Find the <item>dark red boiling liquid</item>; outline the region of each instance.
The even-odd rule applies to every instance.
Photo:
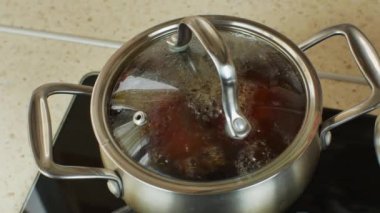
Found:
[[[281,153],[291,143],[298,131],[304,118],[305,98],[304,93],[298,93],[284,82],[278,81],[274,82],[254,73],[249,76],[239,76],[239,100],[243,112],[250,122],[253,128],[250,134],[244,140],[235,140],[228,137],[225,132],[224,126],[225,122],[223,113],[203,119],[201,115],[196,114],[193,108],[189,104],[189,98],[178,93],[165,100],[148,112],[150,141],[147,151],[150,156],[150,166],[161,173],[182,179],[204,181],[218,180],[251,173],[265,165]]]

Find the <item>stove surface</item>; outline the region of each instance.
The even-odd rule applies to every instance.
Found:
[[[380,212],[380,167],[378,166],[373,141],[374,116],[364,115],[333,130],[333,138],[331,146],[321,153],[321,159],[311,182],[297,201],[289,208],[286,212],[328,212],[332,213],[365,212]],[[42,175],[38,175],[21,212],[30,213],[37,213],[52,212],[56,213],[103,212],[132,212],[123,201],[114,197],[109,191],[104,180],[55,180],[47,178]],[[97,141],[92,130],[90,118],[90,96],[78,96],[74,100],[66,115],[56,136],[54,148],[54,161],[66,165],[77,165],[102,167]],[[94,85],[97,75],[88,75],[82,82],[86,85]],[[323,115],[325,119],[339,111],[329,109],[325,109]]]

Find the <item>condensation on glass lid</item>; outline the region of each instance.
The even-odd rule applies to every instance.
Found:
[[[219,180],[243,175],[256,171],[278,156],[293,140],[301,126],[304,118],[306,97],[301,78],[296,67],[281,52],[257,38],[253,39],[241,35],[236,40],[233,33],[221,33],[233,57],[238,77],[238,99],[244,114],[255,129],[244,140],[233,140],[226,135],[224,127],[224,115],[222,110],[220,84],[214,65],[195,39],[191,41],[189,49],[183,53],[168,52],[166,42],[160,40],[148,47],[129,62],[115,87],[109,107],[110,127],[113,133],[115,140],[123,151],[137,162],[147,168],[162,175],[186,180],[201,181]]]

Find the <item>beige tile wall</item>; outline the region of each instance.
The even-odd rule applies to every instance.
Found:
[[[141,31],[158,23],[183,16],[199,14],[220,14],[238,16],[256,21],[267,25],[286,35],[296,43],[300,43],[314,33],[323,28],[340,23],[353,23],[363,31],[373,43],[376,49],[380,51],[380,1],[339,0],[333,1],[308,1],[304,0],[292,1],[271,0],[263,1],[211,1],[207,0],[183,1],[176,0],[138,1],[94,0],[90,1],[62,0],[45,1],[41,0],[0,0],[0,25],[71,34],[103,39],[126,41]],[[0,143],[0,160],[2,167],[0,174],[0,212],[18,212],[37,171],[28,143],[27,128],[27,113],[30,95],[33,89],[44,83],[57,81],[76,83],[87,72],[100,69],[115,50],[43,39],[0,33]],[[348,51],[347,46],[341,38],[334,38],[312,50],[308,54],[317,69],[348,75],[360,75]],[[325,106],[336,108],[347,108],[366,98],[370,90],[363,86],[328,80],[322,80]],[[51,103],[53,123],[56,128],[67,106],[69,97],[53,97]]]

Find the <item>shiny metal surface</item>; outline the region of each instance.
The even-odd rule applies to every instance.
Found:
[[[359,68],[372,90],[370,96],[363,102],[330,118],[322,123],[320,135],[323,148],[326,147],[331,143],[331,134],[329,131],[338,126],[348,121],[377,108],[380,102],[380,61],[377,52],[362,32],[354,26],[349,24],[343,24],[328,28],[318,33],[300,45],[300,48],[304,51],[326,39],[336,35],[341,35],[345,37],[350,48],[350,50]]]
[[[225,128],[227,133],[231,138],[238,139],[243,139],[248,135],[252,128],[250,123],[241,112],[238,104],[237,95],[237,88],[238,82],[234,65],[228,49],[223,40],[213,25],[205,18],[198,16],[188,17],[181,20],[178,27],[178,32],[172,36],[168,43],[171,47],[173,51],[184,51],[188,45],[193,34],[197,37],[200,42],[207,52],[216,67],[220,79],[222,91],[222,99],[223,111],[225,116],[226,122]]]
[[[156,39],[166,38],[175,33],[178,28],[181,19],[174,20],[154,27],[140,34],[122,46],[110,59],[101,72],[95,85],[91,103],[91,110],[92,124],[101,147],[103,161],[106,168],[117,171],[122,178],[124,189],[124,199],[135,209],[140,212],[208,212],[212,211],[221,212],[277,212],[286,208],[302,191],[309,180],[320,153],[319,139],[316,135],[321,118],[321,90],[317,74],[307,58],[301,50],[285,37],[273,30],[257,23],[239,18],[224,16],[204,16],[219,30],[223,30],[254,35],[270,43],[292,61],[297,68],[302,78],[307,98],[304,123],[296,137],[289,147],[278,157],[255,173],[235,178],[227,179],[222,181],[204,182],[192,182],[166,177],[150,171],[142,167],[132,159],[124,154],[113,137],[107,122],[107,107],[114,82],[122,71],[123,62]]]
[[[380,165],[380,116],[378,116],[375,123],[374,132],[374,144],[375,150],[377,157],[379,165]]]
[[[142,182],[127,172],[121,172],[120,168],[102,151],[102,160],[106,168],[114,169],[119,172],[125,187],[123,198],[136,212],[146,212],[165,213],[170,212],[193,213],[206,213],[211,212],[226,213],[237,212],[241,213],[264,212],[281,212],[297,199],[309,182],[312,176],[318,161],[320,152],[319,142],[319,138],[316,137],[312,143],[305,147],[304,154],[297,159],[290,165],[282,168],[282,171],[264,180],[258,181],[249,186],[223,191],[214,190],[206,191],[196,191],[205,183],[200,183],[193,191],[183,192],[178,192],[181,185],[177,186],[177,190],[168,190],[157,185],[153,186],[149,184]],[[250,177],[239,178],[234,180],[234,185],[238,185],[251,179]]]
[[[41,86],[35,90],[32,96],[29,112],[29,132],[31,145],[35,159],[41,173],[50,178],[63,179],[106,179],[112,181],[118,188],[115,194],[117,196],[121,196],[121,192],[122,184],[120,179],[116,174],[116,173],[110,170],[102,168],[95,168],[75,166],[67,166],[56,164],[53,159],[51,122],[47,98],[51,95],[58,94],[70,94],[79,95],[77,94],[91,95],[92,91],[92,87],[72,84],[56,83],[52,83]]]
[[[147,121],[147,117],[146,113],[145,113],[141,111],[137,111],[133,116],[133,121],[137,126],[141,126],[145,125]]]

